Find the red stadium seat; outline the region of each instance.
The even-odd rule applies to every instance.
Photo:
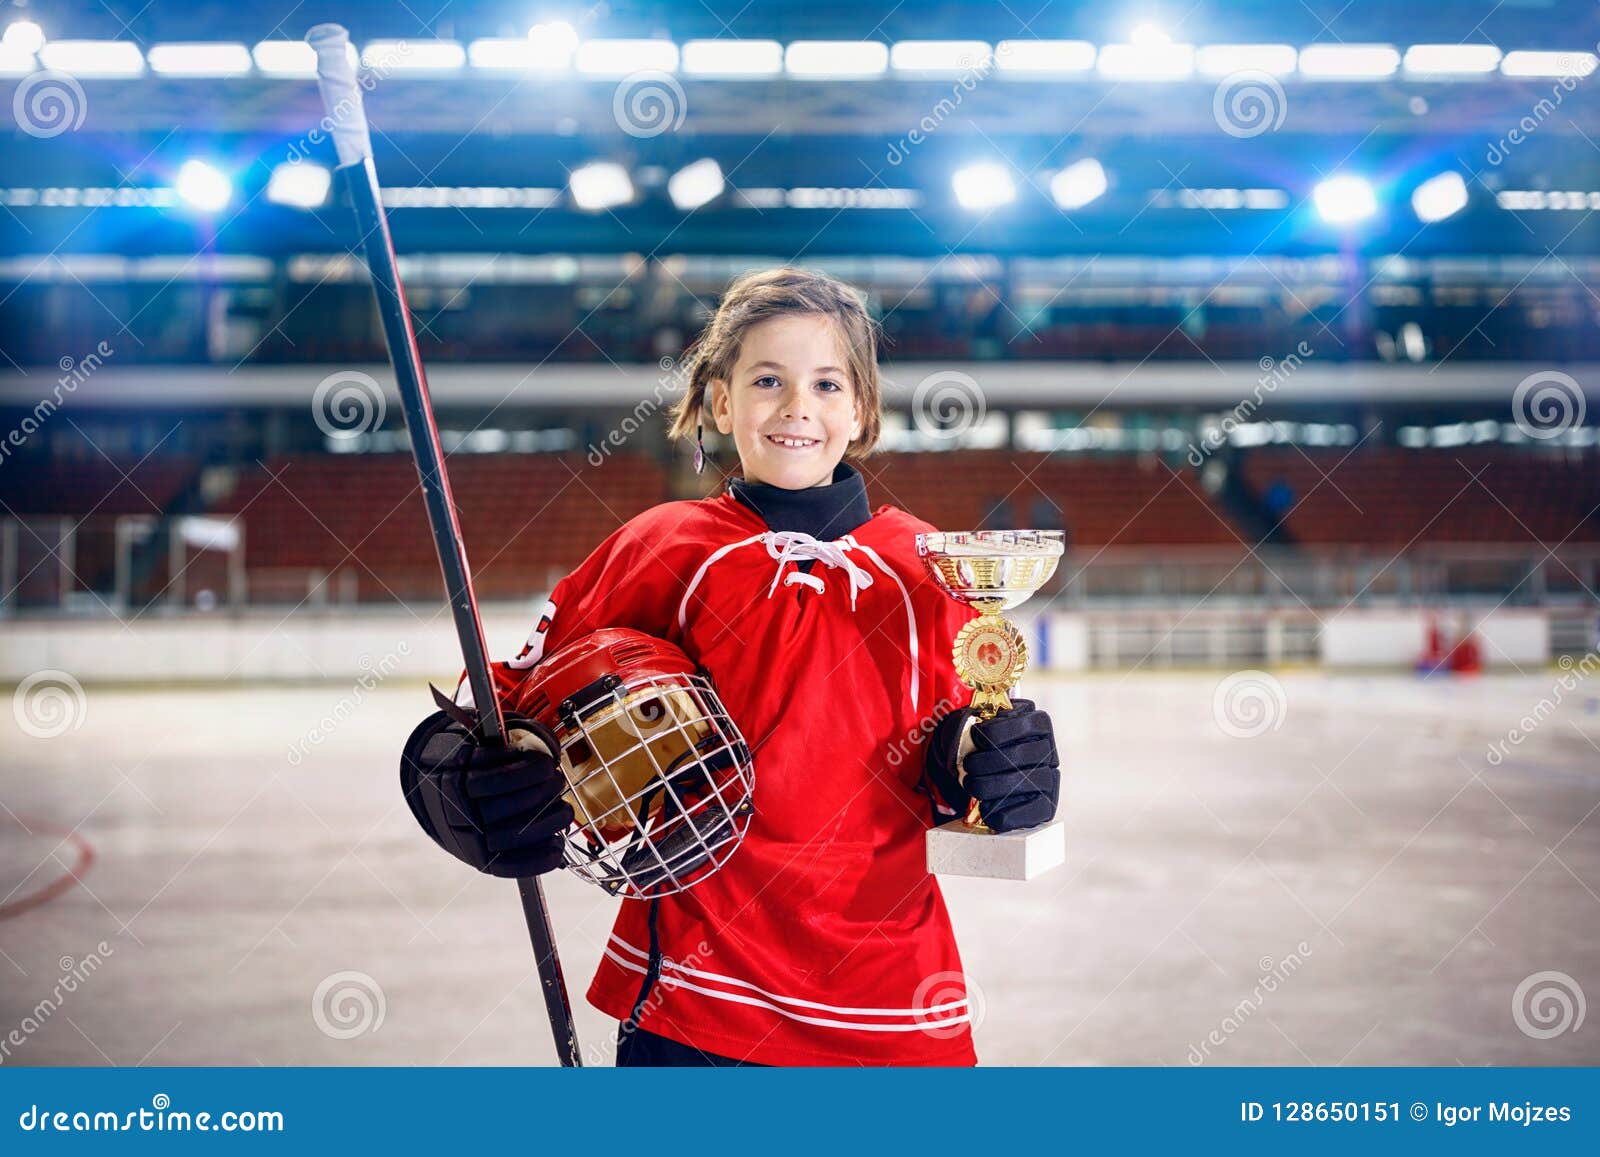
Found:
[[[218,512],[243,514],[246,526],[246,559],[249,570],[355,571],[362,600],[442,598],[443,591],[413,460],[406,454],[350,455],[301,454],[279,457],[245,474]],[[641,455],[615,454],[597,468],[580,455],[458,455],[449,460],[451,484],[479,595],[485,598],[527,597],[582,560],[600,539],[638,512],[665,499],[665,478],[658,465]]]
[[[945,529],[1004,528],[1065,529],[1070,546],[1206,545],[1239,546],[1240,538],[1219,506],[1202,490],[1193,471],[1177,470],[1154,456],[1116,454],[1068,457],[1043,453],[995,450],[893,454],[869,459],[865,471],[873,500],[903,506],[919,517]]]
[[[1289,507],[1283,523],[1292,541],[1308,545],[1360,544],[1392,547],[1440,543],[1547,544],[1600,541],[1600,454],[1484,446],[1412,450],[1390,447],[1355,450],[1264,448],[1245,454],[1242,467],[1245,484],[1260,498],[1277,485]]]

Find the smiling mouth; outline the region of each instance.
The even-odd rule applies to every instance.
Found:
[[[791,449],[804,449],[813,447],[820,444],[820,440],[807,438],[771,434],[765,436],[767,441],[778,446]]]

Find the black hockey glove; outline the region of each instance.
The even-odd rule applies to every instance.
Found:
[[[1049,716],[1027,700],[1015,700],[1011,709],[967,728],[973,709],[965,708],[943,716],[930,737],[925,762],[926,775],[941,797],[964,818],[970,800],[977,799],[983,822],[998,833],[1047,823],[1056,813],[1060,788],[1059,760]]]
[[[568,785],[554,758],[559,743],[547,727],[509,714],[505,720],[507,735],[520,746],[491,747],[479,745],[465,727],[441,711],[427,717],[405,742],[400,771],[402,788],[417,822],[444,849],[475,869],[500,877],[526,877],[550,871],[563,865],[563,834],[575,819],[571,806],[560,797]]]

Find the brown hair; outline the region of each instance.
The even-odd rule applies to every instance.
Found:
[[[693,437],[707,400],[709,384],[713,379],[729,380],[740,353],[743,336],[751,326],[776,317],[807,314],[831,317],[842,337],[862,430],[846,451],[846,458],[865,458],[875,446],[881,433],[881,389],[877,363],[878,327],[868,313],[860,293],[826,274],[789,266],[743,275],[731,284],[719,302],[716,313],[685,355],[683,369],[687,379],[686,393],[673,409],[669,439]]]

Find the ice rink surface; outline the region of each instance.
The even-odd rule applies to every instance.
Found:
[[[977,1007],[978,1055],[988,1065],[1600,1064],[1600,1010],[1580,1021],[1600,992],[1600,672],[1568,691],[1551,671],[1461,680],[1303,673],[1230,677],[1226,672],[1033,678],[1026,689],[1053,713],[1066,768],[1067,865],[1036,882],[944,881]],[[78,727],[50,739],[25,734],[6,718],[0,820],[0,1041],[8,1064],[553,1064],[554,1057],[514,885],[461,869],[420,834],[397,791],[396,760],[404,735],[429,709],[425,687],[387,683],[327,727],[348,686],[195,690],[89,687]],[[610,1064],[613,1022],[580,1002],[617,902],[563,873],[547,884],[588,1062]],[[76,864],[86,845],[94,857],[80,882],[33,906]]]

